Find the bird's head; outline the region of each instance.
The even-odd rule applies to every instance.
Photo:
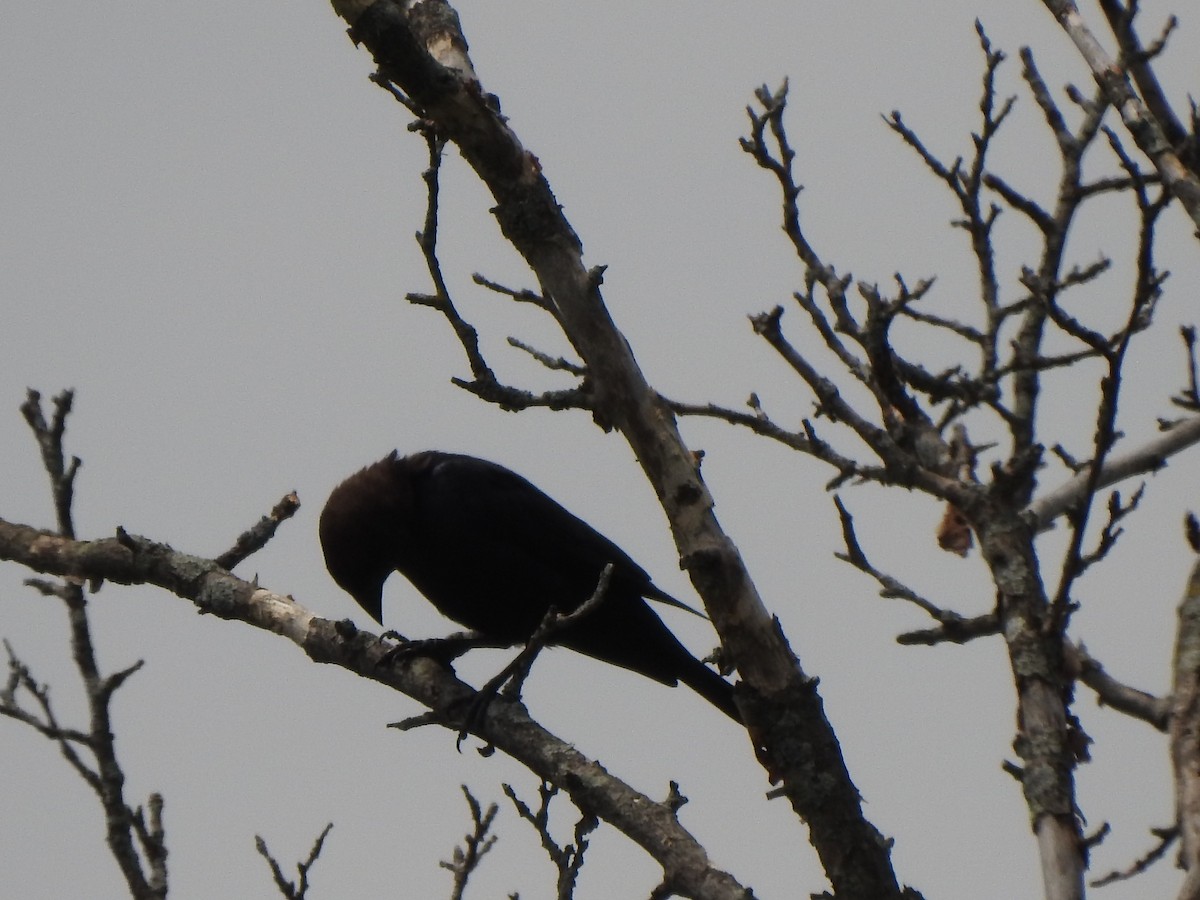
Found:
[[[382,589],[409,540],[413,501],[411,487],[400,460],[394,454],[352,475],[333,490],[320,516],[319,534],[327,569],[336,583],[350,594],[375,621],[382,624]]]

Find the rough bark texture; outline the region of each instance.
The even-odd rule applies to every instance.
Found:
[[[334,664],[402,691],[434,710],[430,722],[455,725],[473,691],[447,670],[426,658],[395,666],[379,665],[392,645],[347,624],[322,619],[292,600],[232,575],[209,560],[174,551],[170,547],[130,535],[95,541],[76,541],[27,526],[0,520],[0,558],[15,561],[37,572],[86,579],[102,578],[120,584],[154,584],[193,602],[200,611],[247,623],[290,639],[316,661]],[[607,820],[637,843],[664,868],[664,882],[681,896],[706,900],[749,900],[754,894],[728,874],[713,867],[701,845],[680,825],[672,808],[634,790],[568,744],[538,726],[519,704],[492,703],[478,734],[540,776],[565,790],[580,809]]]
[[[981,548],[998,590],[997,605],[1017,692],[1017,734],[1013,746],[1022,761],[1021,782],[1033,829],[1038,842],[1047,900],[1068,900],[1084,896],[1084,871],[1083,842],[1074,805],[1074,757],[1067,711],[1070,682],[1065,673],[1060,632],[1050,624],[1051,610],[1041,581],[1033,544],[1034,530],[1020,517],[992,509],[979,533]]]
[[[1200,888],[1200,562],[1194,566],[1178,611],[1178,627],[1173,670],[1173,691],[1169,734],[1175,785],[1176,816],[1180,831],[1179,865],[1189,873],[1183,896],[1194,895]]]
[[[680,556],[720,636],[726,654],[738,670],[750,734],[772,776],[781,779],[793,807],[810,826],[811,838],[837,895],[846,899],[896,897],[902,894],[890,864],[890,843],[863,817],[859,796],[847,773],[836,739],[819,702],[796,702],[816,693],[759,597],[735,546],[717,523],[711,497],[667,407],[645,381],[629,347],[611,319],[600,295],[600,275],[585,268],[580,242],[555,199],[535,157],[525,149],[499,113],[498,104],[473,78],[461,77],[462,64],[446,67],[438,60],[446,46],[466,47],[465,39],[447,41],[443,27],[454,18],[439,0],[428,0],[406,6],[392,0],[381,0],[365,8],[348,10],[352,37],[371,51],[383,76],[406,94],[441,136],[454,143],[494,196],[500,230],[528,262],[565,333],[587,367],[594,416],[604,428],[617,428],[627,439],[667,513]],[[436,38],[425,27],[431,21],[439,23]]]

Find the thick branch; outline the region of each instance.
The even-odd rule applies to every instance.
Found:
[[[1188,872],[1187,883],[1193,887],[1189,896],[1196,896],[1200,881],[1200,561],[1193,566],[1178,612],[1178,627],[1173,667],[1173,683],[1170,728],[1170,742],[1175,784],[1176,815],[1180,833],[1179,865]]]
[[[900,896],[900,889],[891,867],[889,845],[862,814],[859,796],[847,773],[835,737],[814,690],[757,593],[738,550],[716,521],[711,497],[670,413],[647,383],[628,344],[611,319],[601,296],[599,274],[584,265],[581,244],[549,187],[536,157],[524,148],[499,111],[499,102],[482,88],[465,58],[466,45],[453,10],[440,0],[409,4],[391,0],[335,0],[333,8],[351,24],[351,38],[370,49],[383,75],[415,103],[438,134],[453,143],[492,193],[501,231],[529,264],[565,333],[587,369],[595,400],[592,411],[599,425],[623,432],[668,515],[680,556],[742,680],[747,723],[770,771],[783,779],[794,808],[806,821],[836,892],[847,900]],[[806,751],[820,747],[819,767]]]
[[[1070,685],[1064,666],[1061,632],[1046,627],[1051,611],[1041,580],[1034,545],[1034,531],[1016,515],[993,509],[973,522],[998,592],[997,606],[1017,691],[1018,705],[1018,730],[1014,745],[1023,762],[1020,778],[1034,833],[1037,839],[1047,900],[1080,900],[1083,896],[1084,844],[1076,809],[1073,772],[1079,752],[1074,720],[1069,711]]]
[[[209,560],[174,551],[170,547],[120,532],[117,538],[78,542],[24,525],[0,521],[0,559],[11,560],[38,572],[78,578],[99,578],[120,584],[154,584],[194,603],[200,611],[243,622],[287,638],[305,651],[314,661],[334,664],[403,692],[432,709],[440,723],[456,729],[462,708],[474,695],[470,688],[431,660],[419,658],[398,666],[379,665],[393,646],[368,633],[322,619],[290,599],[233,576]],[[609,822],[645,849],[663,868],[665,876],[682,896],[712,900],[744,900],[751,895],[732,876],[713,867],[703,847],[679,824],[673,810],[632,789],[567,743],[544,730],[517,704],[493,703],[476,733],[541,777],[565,790],[579,807]]]

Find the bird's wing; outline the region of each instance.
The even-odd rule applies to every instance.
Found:
[[[672,606],[702,615],[654,586],[648,574],[618,546],[519,475],[499,465],[468,456],[438,454],[428,464],[424,495],[434,500],[424,512],[448,530],[459,530],[464,541],[487,542],[497,553],[522,555],[530,554],[565,571],[588,573],[594,579],[608,562],[614,565],[613,584]]]

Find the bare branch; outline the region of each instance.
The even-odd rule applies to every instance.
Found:
[[[999,634],[1002,626],[999,616],[995,612],[968,618],[954,618],[955,614],[947,612],[948,620],[938,628],[917,630],[903,633],[897,637],[897,643],[904,645],[923,645],[930,646],[943,643],[963,644],[975,639]]]
[[[556,358],[540,351],[514,337],[509,336],[508,341],[509,345],[524,351],[548,369],[555,371],[564,371],[581,378],[586,375],[586,368],[576,363],[570,361],[561,356]]]
[[[888,479],[887,471],[877,466],[868,466],[837,452],[828,444],[818,439],[808,422],[802,423],[803,433],[785,430],[767,415],[756,394],[752,394],[748,400],[749,413],[712,404],[692,404],[660,397],[661,402],[676,415],[714,418],[747,428],[755,433],[812,456],[838,469],[839,475],[828,487],[833,488],[848,480],[859,479],[886,483]]]
[[[47,738],[56,742],[63,756],[76,771],[98,794],[103,792],[99,774],[85,763],[79,755],[75,745],[90,752],[93,748],[94,739],[92,734],[60,725],[51,704],[48,687],[37,681],[28,668],[17,657],[9,642],[5,640],[4,645],[9,661],[9,675],[4,688],[0,695],[0,714],[28,725]],[[27,693],[37,704],[40,714],[36,714],[25,709],[20,700],[21,692]]]
[[[839,559],[848,563],[875,579],[881,587],[880,596],[887,599],[903,599],[919,607],[944,627],[953,626],[963,621],[963,617],[953,612],[941,608],[924,598],[892,576],[880,571],[870,564],[858,541],[853,524],[853,518],[839,497],[835,495],[833,499],[840,518],[846,550],[834,554]]]
[[[594,401],[590,390],[585,386],[569,389],[548,391],[538,394],[522,389],[505,385],[494,379],[488,379],[469,381],[458,378],[451,378],[452,383],[485,401],[494,404],[507,411],[514,411],[532,408],[546,408],[552,410],[564,410],[569,409],[592,410]]]
[[[1036,102],[1041,109],[1047,125],[1054,136],[1064,156],[1072,155],[1076,148],[1076,138],[1069,128],[1050,91],[1037,68],[1032,52],[1027,46],[1021,49],[1023,67],[1022,74],[1028,84]]]
[[[1070,591],[1072,585],[1091,563],[1082,556],[1082,544],[1092,504],[1105,461],[1117,440],[1116,420],[1125,356],[1131,339],[1137,328],[1139,312],[1138,299],[1136,295],[1126,325],[1115,348],[1105,355],[1108,366],[1108,375],[1101,380],[1101,397],[1096,417],[1093,463],[1088,472],[1090,482],[1084,490],[1083,501],[1075,507],[1071,517],[1073,528],[1070,545],[1064,559],[1058,590],[1052,602],[1052,618],[1064,629],[1071,610]],[[1130,509],[1122,510],[1118,494],[1110,508],[1109,525],[1102,531],[1101,544],[1090,561],[1103,557],[1119,533],[1111,530],[1111,526],[1136,506],[1141,494],[1139,490],[1134,496]]]
[[[1095,887],[1101,887],[1121,881],[1130,879],[1146,871],[1155,863],[1164,857],[1167,851],[1179,838],[1179,827],[1151,829],[1151,834],[1158,839],[1158,844],[1137,860],[1128,868],[1123,871],[1114,871],[1092,881],[1091,885]]]
[[[535,811],[518,797],[514,789],[508,784],[503,784],[503,789],[523,819],[531,824],[539,836],[542,846],[556,868],[556,900],[570,900],[574,895],[575,884],[583,865],[585,853],[589,846],[587,836],[598,827],[599,821],[590,814],[582,813],[575,825],[573,833],[574,843],[560,846],[549,831],[549,810],[551,802],[558,793],[558,787],[544,782],[539,788],[539,808]],[[670,800],[666,803],[677,811],[679,807]]]
[[[479,273],[475,273],[472,277],[475,283],[501,295],[507,296],[518,302],[529,303],[553,314],[553,305],[545,296],[529,289],[516,289],[510,288],[491,280]]]
[[[1200,441],[1200,416],[1168,426],[1162,435],[1135,449],[1122,454],[1113,454],[1103,462],[1094,489],[1099,490],[1133,476],[1156,471],[1164,467],[1170,457]],[[1025,514],[1038,529],[1045,528],[1066,511],[1082,501],[1091,482],[1091,465],[1063,484],[1038,498],[1026,508]]]
[[[1173,665],[1173,680],[1169,735],[1175,787],[1176,821],[1180,829],[1179,865],[1188,872],[1188,883],[1194,883],[1200,871],[1200,608],[1200,559],[1193,564],[1178,610],[1178,625]]]
[[[423,124],[419,129],[427,144],[429,165],[422,175],[427,191],[426,217],[423,229],[416,234],[416,239],[424,257],[434,288],[434,294],[409,293],[406,299],[417,305],[428,306],[442,313],[450,324],[465,352],[475,381],[495,382],[494,374],[480,351],[477,331],[461,317],[450,295],[442,270],[437,248],[439,216],[440,170],[446,140],[431,126]]]
[[[294,491],[283,497],[267,516],[262,517],[259,522],[239,536],[232,547],[216,558],[216,562],[224,568],[231,570],[251,555],[266,545],[282,523],[293,516],[300,508],[299,497]]]
[[[161,816],[162,798],[156,794],[150,799],[154,827],[146,828],[140,810],[133,810],[124,799],[125,774],[117,757],[110,708],[113,693],[142,665],[141,661],[111,675],[103,677],[96,660],[82,579],[69,577],[58,586],[35,581],[35,588],[62,599],[67,609],[71,652],[83,685],[90,718],[86,739],[79,739],[80,732],[60,729],[51,710],[47,689],[37,684],[11,652],[8,688],[0,699],[5,713],[30,725],[58,743],[60,752],[98,796],[105,814],[107,844],[135,900],[163,900],[167,894],[166,855]],[[42,411],[38,392],[30,390],[21,410],[39,445],[44,466],[52,484],[60,540],[73,541],[72,505],[74,479],[80,464],[78,457],[66,465],[63,441],[74,394],[66,390],[54,399],[55,414],[48,423]],[[14,691],[20,685],[39,701],[41,719],[21,711]],[[85,746],[94,759],[94,766],[86,764],[76,752],[75,743]],[[85,576],[98,586],[103,577],[94,572]],[[134,842],[135,834],[142,847],[143,856]]]
[[[1200,177],[1186,166],[1164,132],[1164,127],[1133,90],[1123,65],[1108,55],[1085,22],[1073,0],[1043,0],[1044,4],[1071,38],[1108,100],[1139,147],[1153,162],[1163,182],[1184,207],[1193,221],[1200,229]]]
[[[1121,683],[1107,673],[1101,663],[1091,656],[1082,644],[1076,645],[1068,641],[1065,646],[1067,663],[1082,682],[1094,691],[1100,704],[1145,722],[1162,732],[1167,732],[1170,714],[1170,699],[1157,697],[1148,693]]]
[[[434,661],[416,658],[394,667],[379,664],[395,646],[366,632],[320,618],[294,600],[238,578],[212,562],[121,531],[118,537],[94,541],[73,541],[54,534],[0,519],[0,556],[37,571],[68,577],[100,577],[115,583],[156,585],[194,603],[200,610],[225,619],[242,621],[292,641],[315,661],[337,665],[403,692],[429,707],[446,727],[457,728],[463,703],[468,703],[475,692]],[[713,867],[703,847],[680,825],[671,810],[629,787],[571,745],[539,727],[518,704],[494,704],[481,725],[478,735],[546,780],[562,787],[582,809],[589,809],[639,844],[688,895],[707,900],[744,900],[747,891],[731,876]]]
[[[286,900],[305,900],[309,886],[309,872],[319,857],[325,840],[334,825],[329,822],[315,840],[306,859],[296,864],[299,878],[298,882],[292,882],[285,877],[278,862],[270,852],[264,839],[260,835],[255,836],[256,849],[264,858],[270,867],[275,885]]]
[[[485,813],[466,785],[460,787],[468,804],[472,822],[472,830],[464,837],[462,845],[454,846],[451,861],[441,861],[439,865],[453,874],[454,878],[450,900],[462,900],[469,879],[477,869],[484,855],[495,845],[499,837],[489,832],[498,812],[498,804],[490,803]]]
[[[59,534],[69,537],[74,537],[71,508],[73,500],[74,480],[82,461],[77,457],[72,457],[70,463],[66,464],[63,448],[66,420],[72,408],[74,395],[73,390],[64,390],[51,400],[55,412],[48,423],[41,408],[41,394],[30,388],[20,409],[40,448],[44,467],[50,478]]]
[[[1134,21],[1137,10],[1137,0],[1124,7],[1118,0],[1100,0],[1100,5],[1119,44],[1122,64],[1126,65],[1148,109],[1172,146],[1178,147],[1189,138],[1188,131],[1175,115],[1150,63],[1157,56],[1163,52],[1169,36],[1178,25],[1178,19],[1173,15],[1169,17],[1162,33],[1150,48],[1144,48],[1134,28]]]

